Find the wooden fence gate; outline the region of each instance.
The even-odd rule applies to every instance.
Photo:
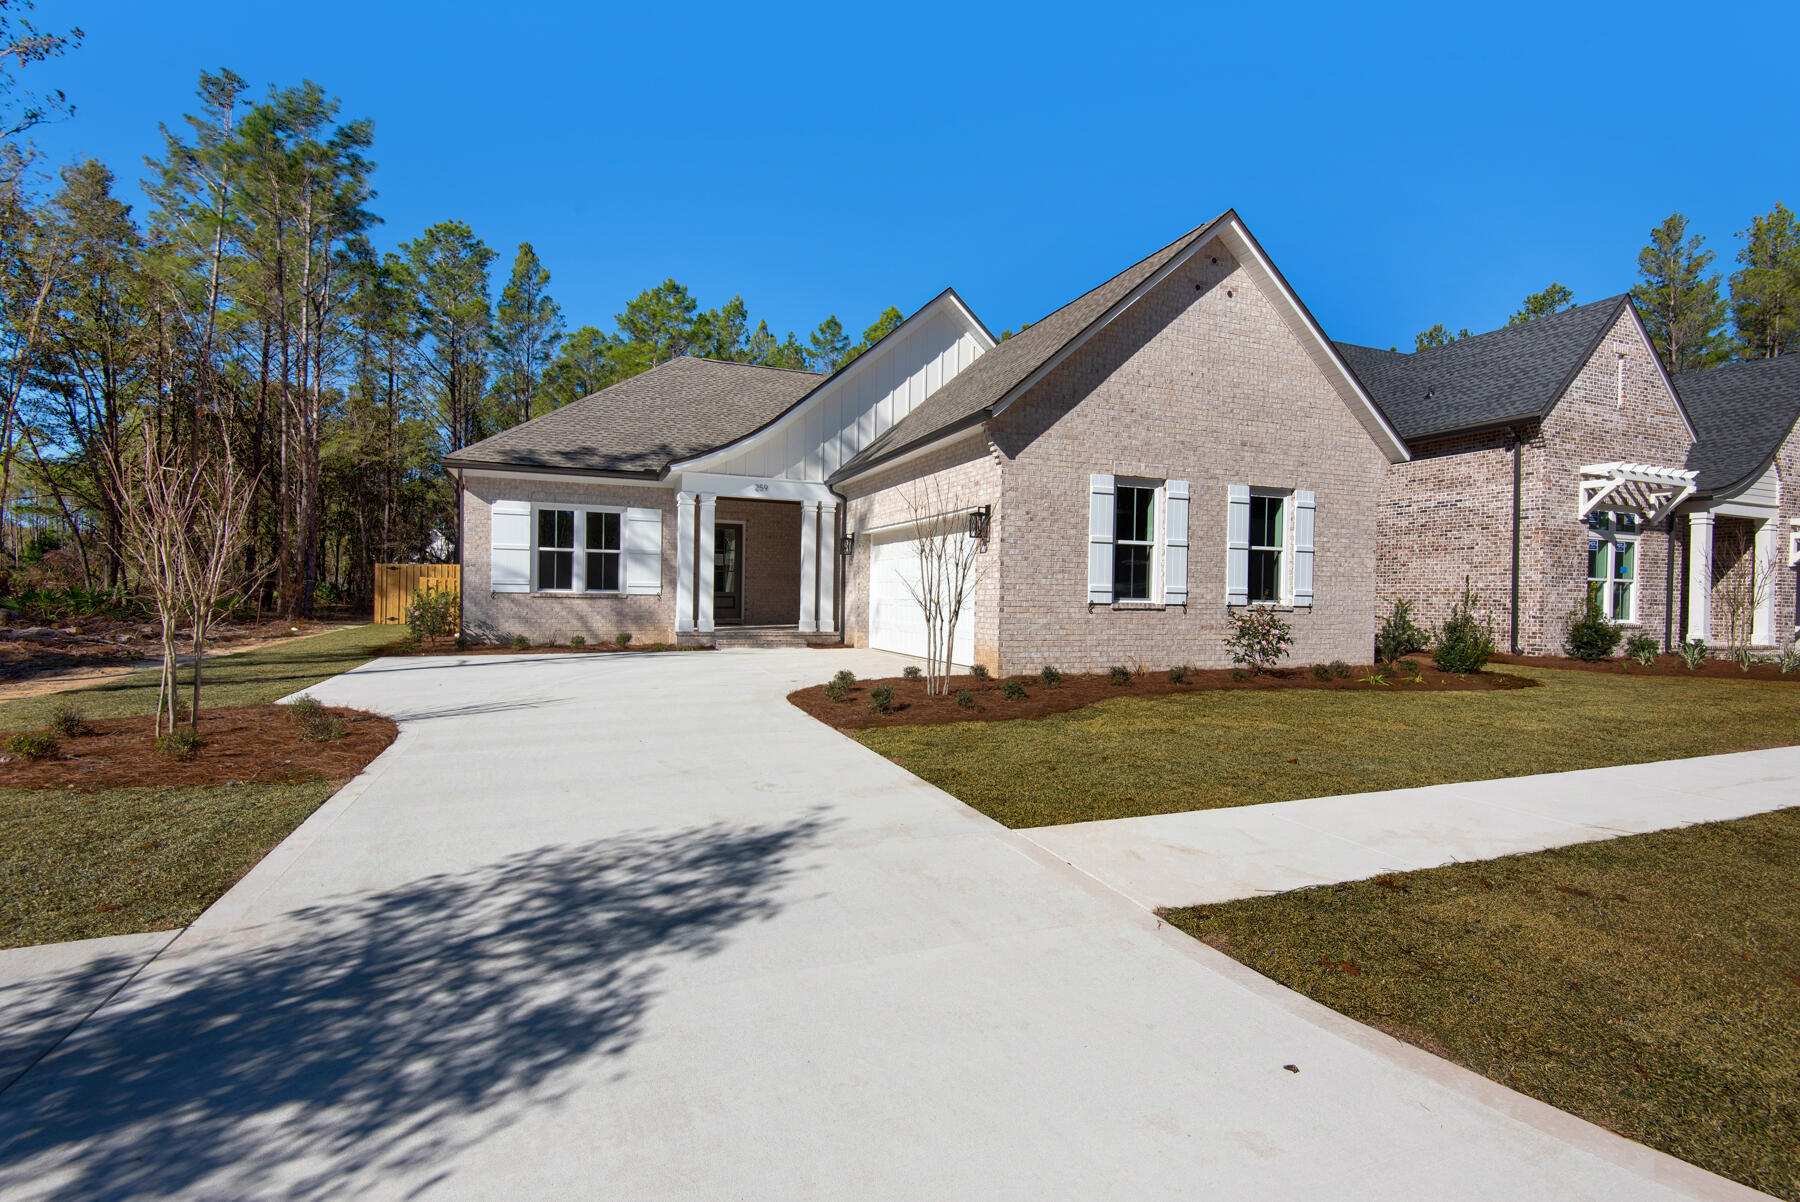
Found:
[[[406,622],[408,605],[414,591],[421,588],[460,591],[460,564],[381,564],[374,565],[374,621],[379,624],[402,624]]]

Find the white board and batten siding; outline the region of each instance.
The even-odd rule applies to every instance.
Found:
[[[939,298],[767,429],[729,446],[679,465],[680,469],[732,476],[822,482],[990,348],[994,344],[952,296]]]
[[[536,552],[534,507],[531,502],[501,499],[490,503],[490,590],[495,593],[525,593],[533,590],[533,565]],[[658,595],[662,587],[662,511],[656,508],[630,507],[618,511],[621,515],[621,591],[628,595]],[[609,508],[569,504],[540,504],[543,509],[571,509],[592,511]],[[583,540],[578,531],[575,555],[581,556]]]
[[[1758,517],[1772,514],[1780,508],[1780,481],[1775,465],[1772,461],[1763,473],[1734,492],[1717,496],[1708,508],[1717,513],[1735,516]]]

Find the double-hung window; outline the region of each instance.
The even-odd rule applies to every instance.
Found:
[[[1636,514],[1600,512],[1589,514],[1588,569],[1588,595],[1607,619],[1617,622],[1631,622],[1636,620],[1636,579],[1639,520]]]
[[[1250,498],[1250,535],[1248,565],[1248,602],[1253,603],[1280,603],[1283,599],[1283,560],[1286,542],[1285,496],[1254,494]]]
[[[1113,596],[1115,600],[1148,602],[1155,599],[1156,504],[1157,488],[1150,485],[1121,485],[1116,489],[1113,564]]]
[[[576,511],[568,509],[540,508],[537,512],[537,589],[567,591],[573,589]]]
[[[624,573],[623,515],[620,511],[541,507],[536,510],[536,590],[541,591],[586,592],[621,592]]]
[[[590,511],[585,513],[585,591],[615,592],[620,590],[622,552],[621,529],[621,513],[606,511]]]

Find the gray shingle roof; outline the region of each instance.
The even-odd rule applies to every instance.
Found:
[[[500,466],[524,469],[659,474],[672,462],[716,449],[765,426],[817,387],[823,377],[813,373],[689,357],[675,359],[469,446],[446,458],[450,467]]]
[[[949,431],[985,418],[1012,390],[1100,319],[1109,309],[1218,224],[1226,213],[1191,231],[980,356],[849,461],[832,477],[833,481],[851,476],[874,464]]]
[[[1623,294],[1420,352],[1404,353],[1345,343],[1334,344],[1402,437],[1409,440],[1545,416],[1629,302]]]
[[[1698,487],[1711,492],[1727,489],[1760,472],[1800,419],[1800,354],[1727,365],[1676,377],[1675,384],[1699,436],[1685,466],[1698,472]]]

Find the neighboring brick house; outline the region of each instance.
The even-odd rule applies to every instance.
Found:
[[[464,627],[477,637],[565,641],[572,633],[705,643],[834,638],[914,654],[924,650],[918,569],[926,532],[954,522],[957,545],[978,548],[976,581],[951,641],[951,659],[1004,672],[1225,663],[1226,616],[1234,607],[1273,606],[1294,626],[1296,659],[1366,661],[1375,616],[1376,495],[1390,463],[1406,458],[1406,447],[1234,212],[1225,212],[1002,343],[949,291],[829,378],[692,359],[675,361],[454,454],[447,461],[464,483]]]
[[[1743,364],[1669,380],[1628,297],[1619,296],[1411,354],[1339,343],[1339,349],[1407,441],[1412,457],[1390,469],[1381,491],[1376,572],[1381,605],[1411,599],[1423,623],[1440,624],[1469,581],[1505,647],[1535,655],[1561,652],[1569,619],[1594,597],[1607,617],[1667,648],[1691,638],[1768,647],[1793,636],[1793,565],[1777,564],[1776,537],[1782,514],[1778,448],[1791,434],[1800,395],[1800,373],[1776,365]],[[1730,615],[1736,613],[1745,637],[1734,637]]]

